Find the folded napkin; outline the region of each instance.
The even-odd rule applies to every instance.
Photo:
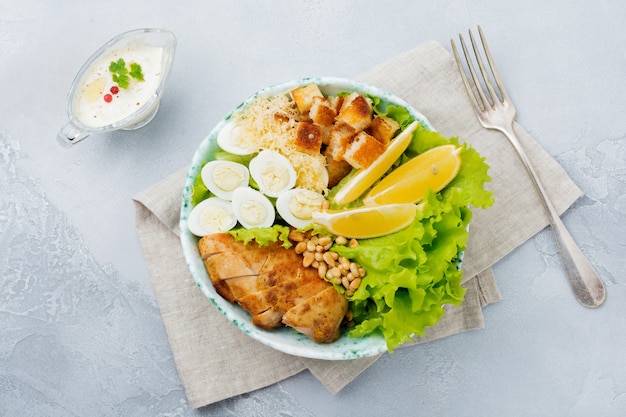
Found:
[[[206,298],[196,286],[183,258],[178,233],[180,201],[187,168],[183,168],[134,198],[137,231],[150,277],[158,302],[176,365],[190,404],[195,408],[267,386],[307,369],[332,393],[338,392],[378,358],[374,357],[347,361],[329,361],[301,358],[281,353],[265,346],[247,336],[228,321]],[[549,224],[547,216],[530,180],[513,149],[500,133],[484,130],[474,116],[452,57],[438,42],[427,42],[362,74],[358,79],[395,93],[424,114],[435,128],[447,136],[457,136],[478,150],[487,160],[493,180],[487,186],[494,191],[496,203],[487,210],[475,209],[470,228],[470,236],[464,260],[464,285],[467,289],[466,298],[460,307],[451,307],[438,324],[426,330],[426,336],[415,339],[415,343],[421,343],[468,330],[484,327],[482,308],[501,298],[490,266]],[[535,166],[558,211],[563,213],[582,193],[561,168],[519,125],[515,129]]]

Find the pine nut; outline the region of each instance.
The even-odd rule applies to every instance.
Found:
[[[308,267],[311,266],[311,265],[315,259],[314,258],[314,254],[311,252],[307,252],[305,256],[303,258],[303,265],[304,267]]]
[[[332,252],[325,252],[323,255],[323,259],[330,267],[334,267],[336,266],[336,262],[332,255]]]
[[[350,284],[349,289],[353,291],[355,291],[357,290],[361,283],[361,278],[355,278]]]
[[[314,252],[315,250],[316,244],[311,240],[309,240],[306,244],[306,249],[310,252]]]
[[[319,267],[318,268],[318,274],[323,280],[326,276],[326,272],[327,274],[328,267],[326,263],[320,263]]]
[[[346,238],[342,236],[338,236],[335,240],[335,243],[342,246],[347,244],[348,242]]]
[[[296,244],[295,251],[297,254],[301,254],[306,250],[306,246],[307,246],[305,242],[300,242]]]
[[[293,230],[292,232],[291,230],[288,236],[289,239],[295,242],[302,242],[304,239],[304,233],[302,232],[297,231]]]
[[[329,236],[323,236],[318,239],[318,244],[324,246],[330,243],[332,244],[332,238]]]
[[[345,275],[342,279],[342,284],[346,289],[350,289],[351,285],[351,284]]]
[[[358,246],[359,245],[357,240],[355,239],[351,239],[349,245],[350,248],[354,248]]]

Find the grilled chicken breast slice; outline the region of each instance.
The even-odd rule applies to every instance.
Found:
[[[328,288],[300,303],[286,312],[283,316],[282,322],[287,325],[304,334],[316,342],[321,343],[329,343],[337,339],[340,334],[339,328],[348,308],[348,303],[344,296],[337,291],[333,286]]]
[[[316,272],[310,268],[306,269],[297,265],[297,269],[293,270],[291,275],[286,276],[287,279],[283,280],[276,285],[267,289],[250,294],[237,300],[238,303],[253,316],[261,313],[271,308],[279,302],[286,295],[295,291],[300,287],[312,281],[316,281],[320,279]]]
[[[282,317],[287,311],[295,306],[332,285],[325,281],[318,279],[302,286],[293,291],[286,294],[271,308],[263,312],[252,317],[253,324],[265,329],[269,329],[278,327],[282,325]]]
[[[198,247],[212,282],[217,292],[230,302],[236,302],[251,314],[253,323],[261,328],[270,329],[285,324],[303,333],[317,342],[326,343],[333,341],[339,336],[339,327],[347,311],[347,301],[344,296],[338,293],[332,285],[319,277],[316,269],[304,267],[300,256],[292,249],[286,249],[280,245],[274,244],[261,247],[253,242],[245,244],[234,239],[229,233],[207,235],[199,240]]]

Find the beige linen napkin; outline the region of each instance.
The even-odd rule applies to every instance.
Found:
[[[377,357],[348,361],[327,361],[295,357],[275,351],[251,339],[224,318],[196,286],[183,258],[178,235],[178,225],[181,194],[187,168],[183,168],[135,197],[137,231],[177,368],[190,403],[195,408],[267,386],[307,369],[332,393],[336,393],[366,369]],[[501,298],[490,267],[496,262],[547,225],[547,217],[527,175],[512,148],[501,134],[484,130],[475,119],[451,56],[439,43],[428,42],[368,71],[359,79],[395,93],[421,111],[439,131],[448,136],[455,136],[475,147],[487,160],[493,180],[487,185],[494,190],[496,202],[489,210],[474,210],[468,247],[464,260],[466,299],[459,308],[452,307],[437,325],[427,330],[425,337],[416,339],[417,344],[468,330],[484,327],[482,307]],[[559,166],[520,126],[515,127],[559,213],[565,211],[582,193]]]

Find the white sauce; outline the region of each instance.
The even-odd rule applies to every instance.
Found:
[[[110,50],[99,57],[87,70],[82,78],[77,90],[74,101],[74,112],[79,121],[87,127],[101,127],[113,124],[133,114],[154,95],[161,81],[164,50],[162,47],[149,46],[135,43],[131,43],[121,48]],[[139,81],[131,77],[128,89],[119,88],[119,92],[115,94],[110,93],[110,87],[117,85],[112,79],[112,74],[109,70],[110,62],[123,58],[128,68],[133,61],[141,66],[145,81]],[[112,94],[111,102],[105,102],[104,94]]]

